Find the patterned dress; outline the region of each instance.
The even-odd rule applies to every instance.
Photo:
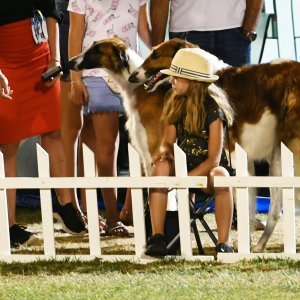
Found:
[[[177,134],[178,139],[177,142],[180,148],[185,152],[187,160],[187,165],[188,171],[192,170],[208,158],[208,153],[209,131],[209,125],[219,118],[223,121],[224,127],[224,131],[226,126],[226,119],[222,110],[218,106],[214,100],[209,97],[206,101],[207,116],[204,127],[201,132],[197,134],[193,134],[189,133],[184,129],[183,124],[179,122],[176,124]],[[229,170],[228,162],[224,148],[223,147],[221,156],[220,165],[224,167]]]

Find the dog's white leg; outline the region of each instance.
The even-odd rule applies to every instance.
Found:
[[[294,172],[295,176],[300,176],[300,138],[294,138],[286,145],[289,149],[289,150],[293,152],[294,158]],[[295,203],[296,215],[300,215],[300,188],[296,188],[295,191]]]
[[[281,209],[282,203],[281,188],[271,188],[270,190],[271,198],[270,209],[268,215],[267,223],[263,233],[257,245],[252,248],[252,252],[261,253],[264,249],[270,237],[271,236],[278,221],[281,217]]]
[[[248,189],[249,193],[249,211],[250,229],[251,231],[258,230],[264,230],[265,226],[261,221],[256,218],[256,203],[257,189],[255,188],[250,188]],[[249,161],[248,166],[248,171],[250,176],[253,175],[254,175],[254,163],[253,161]]]
[[[256,188],[250,188],[248,189],[249,193],[249,214],[250,226],[250,230],[252,231],[256,229],[256,225],[257,221],[255,216],[256,210]],[[253,161],[249,161],[248,164],[248,172],[250,176],[254,175],[254,163]]]
[[[252,248],[252,252],[261,253],[264,249],[270,237],[271,236],[278,221],[282,215],[281,211],[282,205],[282,188],[271,188],[270,191],[271,196],[271,200],[270,207],[268,215],[267,223],[263,233],[257,245]],[[276,149],[271,162],[270,167],[270,176],[281,176],[280,161],[280,150]]]

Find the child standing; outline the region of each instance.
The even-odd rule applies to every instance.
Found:
[[[229,245],[233,206],[232,188],[216,188],[213,184],[213,176],[229,176],[227,159],[223,146],[225,124],[231,126],[233,119],[233,111],[224,92],[214,84],[218,77],[212,73],[213,67],[207,52],[197,48],[190,49],[180,49],[176,54],[169,69],[160,72],[172,76],[170,80],[172,87],[163,110],[162,118],[166,124],[165,133],[160,155],[153,158],[152,176],[174,176],[175,172],[173,153],[173,146],[175,141],[187,155],[188,176],[208,176],[208,186],[201,191],[207,194],[215,194],[215,212],[218,234],[217,252],[234,252]],[[150,190],[149,203],[153,235],[148,240],[145,254],[152,256],[165,256],[167,252],[164,236],[164,226],[167,204],[167,189],[154,189]]]
[[[70,101],[65,105],[63,110],[62,131],[65,148],[68,158],[68,169],[70,176],[74,176],[76,163],[77,140],[81,132],[82,119],[85,125],[84,133],[81,137],[82,142],[86,143],[95,153],[99,176],[116,176],[117,170],[117,157],[119,138],[119,115],[124,113],[122,98],[115,86],[113,81],[103,69],[94,69],[92,70],[85,70],[81,73],[71,71]],[[70,14],[69,49],[69,57],[75,56],[88,48],[95,41],[116,35],[124,39],[133,50],[138,51],[137,35],[141,38],[146,45],[151,46],[150,32],[146,10],[146,0],[104,0],[100,1],[88,0],[70,0],[68,7]],[[112,236],[129,236],[129,231],[123,224],[131,222],[131,202],[126,200],[127,205],[120,215],[117,209],[117,194],[115,189],[111,188],[101,189],[105,206],[106,220],[106,234]],[[87,210],[83,200],[82,205],[83,211]]]

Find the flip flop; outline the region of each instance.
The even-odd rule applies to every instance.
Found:
[[[128,230],[121,221],[119,221],[109,224],[107,224],[106,233],[107,236],[112,236],[127,237],[129,236],[129,232]]]

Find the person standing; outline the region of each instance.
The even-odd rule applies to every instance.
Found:
[[[14,91],[12,100],[3,102],[0,108],[0,120],[1,124],[0,139],[0,149],[4,154],[5,173],[6,177],[16,177],[16,161],[20,140],[40,134],[42,147],[49,153],[50,161],[50,170],[51,176],[60,177],[65,177],[65,161],[63,147],[60,135],[60,90],[59,75],[46,82],[41,81],[41,74],[50,68],[60,65],[58,30],[58,24],[61,20],[60,14],[56,9],[54,0],[30,0],[26,1],[13,0],[3,2],[0,7],[0,68],[8,79],[11,87]],[[57,195],[60,203],[59,212],[69,233],[77,234],[86,233],[86,228],[77,210],[72,206],[67,189],[56,189]],[[10,228],[10,241],[12,246],[20,244],[32,244],[38,237],[17,224],[15,215],[16,199],[16,190],[7,190],[9,224]]]
[[[152,45],[156,45],[164,41],[166,31],[168,15],[170,19],[169,26],[169,38],[179,38],[184,39],[197,45],[201,48],[215,55],[220,59],[233,66],[239,66],[250,63],[251,47],[251,42],[256,39],[256,34],[255,30],[264,0],[159,0],[150,0],[150,17],[152,28]]]
[[[77,141],[81,132],[82,122],[82,113],[84,122],[92,125],[91,137],[87,143],[92,146],[94,138],[94,146],[99,176],[116,176],[116,161],[118,149],[119,133],[119,114],[123,112],[122,100],[118,91],[114,89],[114,84],[105,71],[100,69],[92,70],[85,70],[81,73],[71,71],[71,98],[72,104],[67,106],[74,112],[72,115],[65,112],[64,115],[70,115],[69,119],[63,121],[64,126],[62,130],[66,152],[69,158],[70,176],[75,175]],[[68,8],[70,12],[69,57],[75,56],[88,48],[95,41],[116,35],[124,39],[133,50],[138,51],[137,38],[138,33],[147,46],[151,45],[149,29],[146,12],[146,0],[105,0],[101,1],[83,0],[70,0]],[[121,221],[117,207],[117,199],[116,190],[111,188],[101,189],[105,206],[106,216],[106,234],[116,236],[128,236],[128,230]]]

